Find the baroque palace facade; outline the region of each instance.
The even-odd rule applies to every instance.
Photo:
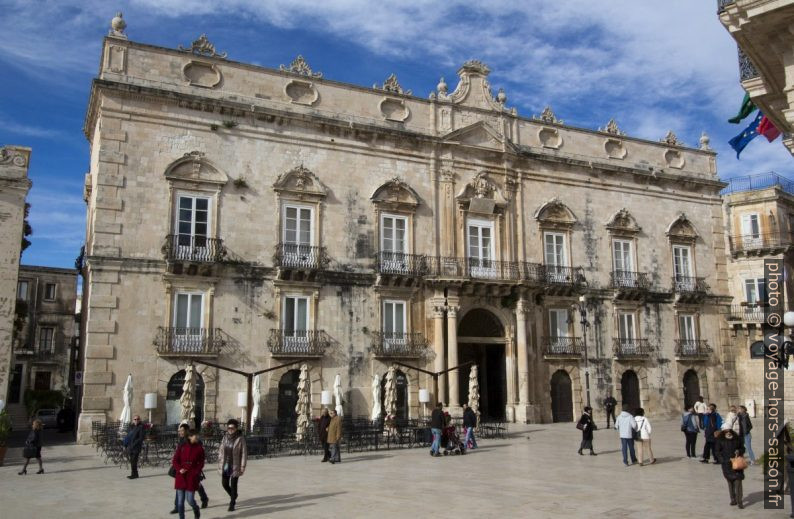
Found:
[[[341,374],[346,415],[370,415],[373,379],[398,361],[398,415],[420,417],[419,389],[434,389],[432,378],[413,368],[436,372],[465,364],[439,378],[437,398],[454,409],[467,399],[470,361],[478,365],[483,417],[524,422],[572,421],[590,397],[597,410],[606,394],[655,414],[671,414],[699,394],[722,405],[736,394],[736,377],[727,324],[720,312],[728,302],[724,224],[714,155],[704,135],[699,149],[683,146],[672,133],[658,143],[625,136],[613,121],[598,132],[565,125],[548,108],[538,117],[524,118],[508,107],[505,92],[491,93],[486,65],[472,60],[460,67],[457,87],[451,91],[443,79],[429,98],[414,97],[392,78],[370,89],[325,79],[301,58],[277,70],[230,61],[202,35],[190,48],[166,49],[129,41],[119,16],[103,46],[100,73],[93,83],[84,130],[91,144],[91,164],[86,179],[87,224],[84,295],[84,378],[80,438],[86,441],[92,420],[117,419],[122,409],[122,388],[129,373],[134,379],[133,413],[143,413],[144,393],[159,394],[153,421],[175,423],[183,371],[192,359],[250,372],[303,358],[309,369],[313,415],[319,412],[321,396]],[[198,363],[200,416],[221,419],[240,415],[236,393],[245,389],[244,377]],[[264,420],[289,419],[294,413],[297,363],[262,376],[261,407]],[[582,295],[587,317],[584,336],[578,307]]]

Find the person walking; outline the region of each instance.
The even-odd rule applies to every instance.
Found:
[[[129,454],[129,458],[131,467],[131,474],[126,478],[131,479],[136,479],[139,477],[138,470],[138,465],[139,457],[143,447],[145,436],[145,429],[139,415],[134,415],[132,424],[124,440],[125,446]]]
[[[219,447],[219,467],[222,477],[222,485],[224,489],[230,497],[230,503],[227,511],[234,511],[236,502],[238,495],[238,479],[244,474],[247,461],[247,448],[246,441],[239,428],[239,422],[233,418],[227,421],[227,431],[223,438]]]
[[[617,405],[617,401],[611,393],[604,399],[604,405],[606,416],[606,428],[608,429],[610,426],[610,417],[611,417],[613,425],[616,421],[615,410]]]
[[[189,436],[190,426],[186,423],[181,423],[177,431],[178,433],[178,439],[177,450],[181,446],[189,441]],[[201,481],[204,477],[203,470],[199,478],[199,482],[197,490],[201,501],[201,508],[203,509],[207,508],[209,499]],[[179,513],[179,493],[178,490],[175,494],[174,509],[169,513],[174,514]],[[203,448],[203,444],[199,438],[198,442]],[[176,474],[175,469],[172,474]]]
[[[177,511],[180,519],[185,519],[185,499],[189,504],[193,511],[195,519],[200,518],[200,509],[195,501],[194,494],[201,486],[200,480],[205,460],[205,451],[199,440],[197,431],[191,429],[186,433],[187,441],[182,442],[177,448],[172,460],[172,466],[175,471],[175,482]]]
[[[748,455],[750,460],[750,465],[755,464],[756,460],[751,444],[752,440],[751,431],[753,426],[746,407],[741,405],[738,412],[738,418],[740,429],[739,435],[743,440],[745,451]]]
[[[634,418],[628,411],[628,406],[624,405],[623,410],[615,422],[614,428],[619,431],[623,461],[624,465],[627,467],[629,466],[627,454],[630,454],[632,465],[638,462],[635,454],[634,441],[634,432],[637,431],[637,424]]]
[[[430,452],[430,456],[440,457],[441,455],[439,451],[440,447],[442,430],[444,427],[443,402],[438,402],[432,412],[430,420],[430,425],[432,436],[432,442]]]
[[[723,475],[729,485],[730,505],[737,505],[740,509],[744,508],[743,502],[742,481],[744,478],[744,469],[735,469],[733,463],[733,458],[741,458],[741,462],[744,463],[744,447],[741,439],[738,434],[734,432],[732,428],[728,428],[726,422],[726,428],[720,432],[716,441],[716,450],[717,456],[721,461]]]
[[[330,446],[330,460],[329,458],[330,464],[341,463],[340,450],[340,444],[342,437],[342,421],[334,409],[330,409],[330,420],[327,431],[327,441]]]
[[[699,428],[702,429],[704,428],[704,417],[708,410],[708,406],[705,404],[703,396],[699,396],[694,404],[694,411],[698,417],[699,423]]]
[[[705,443],[701,463],[709,463],[710,454],[714,456],[713,464],[719,464],[718,456],[715,450],[716,442],[716,435],[720,430],[722,426],[722,418],[717,411],[716,405],[712,403],[708,407],[707,412],[703,415]]]
[[[23,450],[23,456],[25,460],[24,466],[18,475],[27,475],[27,470],[26,470],[31,458],[36,458],[38,463],[39,469],[36,474],[44,474],[41,455],[42,439],[42,433],[43,425],[41,421],[37,419],[32,422],[31,431],[28,433]]]
[[[639,461],[640,466],[644,466],[644,450],[647,449],[649,457],[649,464],[654,464],[656,461],[652,451],[651,440],[652,427],[649,421],[645,416],[644,408],[638,408],[635,412],[635,420],[640,436],[639,443],[637,444]]]
[[[728,413],[724,420],[724,423],[721,429],[730,428],[737,434],[740,434],[740,424],[739,422],[737,406],[731,405]]]
[[[696,448],[697,437],[700,430],[699,423],[699,419],[695,413],[694,409],[691,405],[682,416],[682,421],[681,430],[684,432],[686,440],[685,446],[686,454],[689,459],[697,459]]]
[[[465,432],[465,438],[464,442],[467,449],[476,449],[477,445],[474,433],[477,423],[477,417],[475,412],[465,402],[463,405],[463,425]]]
[[[330,454],[328,438],[328,429],[331,419],[328,408],[323,408],[318,423],[318,434],[323,450],[323,457],[322,462],[328,462],[330,458]]]
[[[582,438],[578,452],[579,455],[583,455],[583,449],[589,449],[591,455],[593,456],[598,455],[594,452],[593,443],[593,432],[597,428],[592,416],[592,407],[586,406],[582,415],[576,426],[582,431]]]

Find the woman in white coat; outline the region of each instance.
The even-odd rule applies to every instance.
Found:
[[[656,460],[653,454],[651,444],[651,438],[652,428],[650,422],[645,416],[644,409],[642,408],[638,408],[635,413],[635,420],[637,424],[637,428],[640,435],[640,440],[637,444],[637,454],[640,462],[640,466],[644,466],[644,453],[646,449],[649,456],[649,464],[654,464]]]

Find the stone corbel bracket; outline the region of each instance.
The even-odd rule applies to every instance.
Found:
[[[311,81],[307,81],[294,79],[290,81],[285,85],[284,90],[285,95],[289,98],[292,103],[310,106],[316,104],[319,100],[319,91]]]

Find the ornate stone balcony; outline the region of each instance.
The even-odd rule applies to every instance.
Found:
[[[615,358],[627,360],[634,359],[644,360],[650,357],[652,350],[648,339],[628,338],[623,338],[617,337],[613,339],[613,351]]]
[[[308,330],[286,331],[282,329],[271,329],[269,338],[267,342],[270,351],[273,357],[323,357],[326,348],[330,345],[330,338],[324,330]]]
[[[726,317],[727,321],[737,322],[756,323],[760,323],[764,321],[765,307],[763,304],[757,303],[743,303],[738,305],[730,305]]]
[[[381,251],[376,254],[376,269],[378,274],[395,276],[416,277],[421,277],[429,272],[428,258],[423,255],[419,255],[385,251]]]
[[[733,256],[745,255],[749,256],[753,255],[776,254],[782,253],[790,248],[794,242],[790,233],[774,232],[772,233],[763,233],[739,235],[733,235],[729,236],[730,251]]]
[[[543,284],[547,293],[551,295],[571,295],[580,291],[586,283],[583,267],[572,267],[545,265],[543,268]]]
[[[709,287],[705,282],[705,278],[701,277],[681,276],[674,276],[672,279],[672,290],[678,301],[687,302],[698,302],[702,300],[708,292]]]
[[[426,355],[428,351],[427,342],[422,333],[416,332],[407,333],[387,332],[379,332],[373,335],[372,350],[374,356],[380,358],[420,358]]]
[[[582,337],[542,337],[541,342],[543,349],[544,360],[554,360],[577,359],[581,358],[584,350]]]
[[[327,268],[330,260],[325,247],[299,244],[293,244],[279,243],[276,247],[273,259],[276,266],[283,268],[302,270],[323,270]]]
[[[712,353],[712,349],[711,348],[706,340],[676,340],[675,355],[678,360],[707,360]]]
[[[153,342],[160,357],[217,357],[225,342],[220,328],[211,329],[203,328],[169,327],[158,327],[158,332]]]
[[[200,263],[214,263],[222,261],[226,255],[226,250],[221,239],[202,237],[204,236],[182,235],[167,235],[163,249],[166,260],[172,262],[176,261]]]
[[[616,297],[630,299],[638,299],[645,295],[650,289],[651,283],[647,273],[621,270],[617,270],[610,273],[610,287],[616,291]]]

